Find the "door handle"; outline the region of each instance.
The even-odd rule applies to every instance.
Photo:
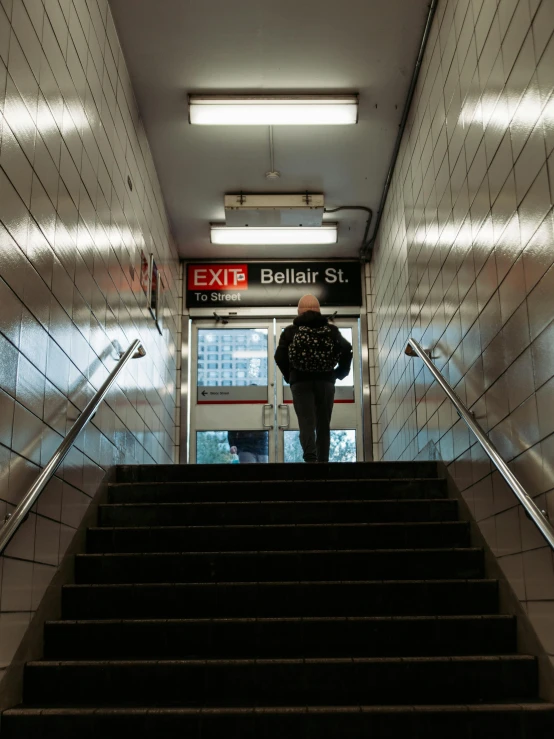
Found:
[[[267,409],[272,410],[273,408],[273,404],[264,404],[262,407],[262,427],[268,429],[272,429],[274,428],[273,424],[266,424],[265,417],[266,411]]]
[[[279,429],[283,430],[288,428],[290,425],[290,409],[289,405],[285,404],[279,404],[278,408],[280,409],[284,409],[285,410],[287,414],[286,421],[286,425],[281,425],[280,424]]]

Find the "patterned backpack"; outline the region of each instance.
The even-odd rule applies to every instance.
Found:
[[[302,325],[298,329],[289,347],[289,357],[292,368],[300,371],[313,372],[325,372],[332,371],[337,364],[340,356],[339,343],[333,338],[331,327],[327,325],[315,328]]]

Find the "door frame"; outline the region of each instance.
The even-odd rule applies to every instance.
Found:
[[[352,328],[352,347],[353,351],[352,366],[354,381],[354,402],[336,400],[331,423],[331,430],[354,429],[356,433],[356,461],[364,461],[364,438],[362,394],[363,386],[360,358],[360,333],[361,329],[359,316],[355,317],[336,316],[332,323],[338,328]],[[276,458],[284,460],[284,433],[288,430],[292,431],[299,430],[296,415],[291,413],[292,402],[284,397],[285,386],[283,385],[281,372],[277,369],[275,379],[276,437],[277,447]],[[276,344],[278,344],[281,329],[287,325],[284,319],[276,319]],[[351,408],[352,423],[345,421],[338,421],[338,426],[334,427],[338,415],[343,417],[347,415],[346,405]],[[282,424],[283,415],[286,419],[287,425]]]
[[[179,459],[181,464],[192,463],[191,446],[191,437],[192,361],[193,325],[200,320],[211,321],[211,325],[217,325],[217,320],[225,319],[233,324],[256,319],[292,319],[297,315],[295,307],[277,308],[266,307],[227,309],[221,309],[216,312],[207,308],[183,308],[180,373],[179,374],[181,391],[180,398],[180,426],[176,430],[176,442],[179,446]],[[357,306],[336,307],[324,306],[325,313],[339,317],[360,319],[360,344],[363,456],[364,461],[373,461],[371,401],[371,386],[368,345],[368,323],[365,304],[361,308]]]
[[[224,323],[219,319],[210,319],[199,319],[192,322],[190,334],[190,347],[189,434],[189,463],[196,459],[196,435],[197,431],[224,430],[263,430],[268,431],[268,450],[269,462],[275,462],[275,423],[267,424],[267,420],[274,417],[275,387],[275,366],[273,360],[275,351],[273,320],[258,318],[247,319],[243,318]],[[267,370],[267,402],[260,401],[244,402],[197,403],[198,330],[212,329],[216,330],[241,328],[250,329],[262,328],[267,330],[268,365]],[[209,417],[216,412],[224,418],[228,417],[229,421],[226,425],[230,425],[232,416],[238,405],[241,409],[240,422],[232,429],[199,428],[198,415]],[[199,412],[198,407],[202,406],[203,410]],[[256,419],[262,423],[256,425]],[[272,413],[268,412],[270,405]]]

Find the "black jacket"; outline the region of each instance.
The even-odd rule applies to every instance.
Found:
[[[327,372],[307,372],[294,369],[290,366],[289,353],[289,347],[300,325],[304,325],[317,328],[328,324],[328,319],[319,312],[313,311],[307,311],[295,319],[292,325],[285,328],[281,335],[275,358],[276,363],[288,383],[292,386],[295,382],[315,380],[334,382],[338,379],[342,379],[349,374],[352,358],[352,346],[342,335],[336,326],[330,324],[332,333],[340,348],[340,355],[338,365],[334,370]]]

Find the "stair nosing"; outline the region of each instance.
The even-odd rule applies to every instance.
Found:
[[[394,503],[403,504],[432,503],[436,504],[457,503],[456,499],[448,498],[416,498],[412,499],[400,498],[385,498],[381,499],[327,499],[307,500],[303,499],[287,500],[270,500],[236,501],[208,501],[152,502],[102,503],[99,508],[131,508],[180,506],[184,507],[193,506],[242,506],[265,505],[289,505],[299,504],[303,505],[326,504],[341,505],[345,504],[354,505],[371,505],[381,503]]]
[[[434,663],[447,664],[451,663],[500,662],[515,662],[528,663],[537,661],[537,657],[530,655],[513,654],[515,655],[479,655],[436,657],[375,657],[371,658],[359,657],[282,658],[222,659],[149,659],[53,660],[32,661],[27,663],[28,667],[43,669],[55,667],[97,667],[101,665],[122,666],[148,666],[152,665],[161,666],[177,665],[182,666],[269,666],[277,664],[296,665],[308,665],[329,664],[333,665],[354,664],[401,664]]]
[[[151,485],[237,485],[259,485],[260,483],[275,485],[286,484],[292,482],[304,483],[312,481],[321,484],[329,484],[365,482],[374,484],[386,482],[396,483],[431,482],[439,481],[444,482],[446,478],[435,477],[415,478],[411,477],[403,478],[392,478],[388,477],[382,478],[328,478],[321,480],[316,479],[298,478],[293,477],[280,480],[212,480],[196,481],[192,480],[174,481],[148,481],[144,482],[138,481],[122,482],[118,481],[109,483],[109,487]]]
[[[267,624],[272,623],[345,623],[358,622],[379,623],[400,622],[405,623],[409,622],[460,621],[472,621],[476,622],[489,621],[515,621],[517,616],[509,614],[462,614],[458,615],[427,615],[419,616],[415,615],[395,616],[329,616],[268,617],[188,618],[170,618],[118,619],[114,618],[106,619],[75,619],[46,621],[46,625],[51,626],[82,625],[124,625],[147,624],[151,625],[174,624],[202,624],[257,623]]]
[[[358,586],[379,584],[402,585],[419,583],[424,584],[439,584],[486,583],[498,585],[499,580],[494,578],[461,578],[459,579],[448,579],[380,580],[339,580],[321,581],[317,580],[245,581],[213,582],[190,582],[130,583],[67,583],[62,588],[89,588],[142,587],[146,588],[159,587],[173,588],[178,587],[219,587],[238,586],[242,587],[255,586],[283,586],[312,585],[316,586],[327,585],[354,585]]]
[[[421,521],[411,522],[397,521],[393,522],[349,522],[327,523],[295,523],[263,524],[215,524],[181,525],[139,526],[99,526],[89,527],[87,531],[121,531],[138,530],[142,531],[159,530],[184,530],[255,529],[278,528],[288,529],[293,528],[320,528],[357,527],[361,528],[368,527],[420,527],[427,526],[440,527],[444,526],[469,527],[469,521]]]
[[[124,552],[90,553],[76,554],[76,558],[126,557],[165,557],[186,556],[195,557],[199,556],[216,555],[225,557],[251,555],[277,555],[281,556],[294,555],[306,555],[355,554],[355,555],[376,553],[389,555],[393,553],[401,552],[405,553],[412,552],[422,553],[439,552],[443,555],[446,551],[455,552],[483,552],[482,547],[470,547],[416,548],[408,548],[378,549],[326,549],[304,550],[300,549],[290,550],[260,550],[208,551],[156,552]]]
[[[111,707],[87,708],[81,707],[66,708],[52,707],[18,707],[6,710],[2,714],[14,717],[21,715],[68,715],[80,714],[88,716],[95,714],[124,715],[151,715],[155,714],[166,715],[217,715],[238,715],[245,714],[270,715],[293,714],[304,715],[318,713],[335,713],[354,714],[370,712],[375,713],[427,713],[435,711],[442,714],[446,712],[481,712],[505,710],[511,712],[526,711],[554,711],[554,704],[538,700],[531,700],[508,703],[454,704],[410,704],[388,705],[367,705],[359,704],[348,706],[269,706],[235,707],[230,706],[214,707]]]

